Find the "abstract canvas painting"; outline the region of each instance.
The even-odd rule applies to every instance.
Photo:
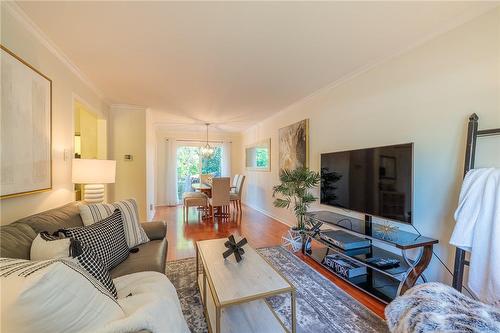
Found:
[[[290,125],[279,130],[279,166],[280,170],[286,169],[291,170],[303,167],[308,167],[308,119],[303,120]]]
[[[1,168],[0,199],[18,195],[32,193],[50,189],[52,185],[51,170],[51,91],[52,85],[51,80],[25,62],[1,45],[1,102],[0,121],[1,139],[0,143],[1,157]]]

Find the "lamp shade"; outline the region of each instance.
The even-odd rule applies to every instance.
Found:
[[[96,184],[115,183],[116,167],[116,161],[112,160],[83,159],[73,159],[72,164],[72,182],[76,184]]]

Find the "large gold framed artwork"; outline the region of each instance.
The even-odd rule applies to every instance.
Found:
[[[0,146],[0,199],[50,190],[52,188],[51,139],[52,89],[52,81],[46,76],[2,45],[0,45],[1,75]]]

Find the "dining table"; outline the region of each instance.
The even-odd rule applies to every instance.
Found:
[[[211,198],[212,194],[212,187],[210,184],[202,183],[193,183],[191,186],[194,191],[198,191],[204,193],[210,198]],[[232,191],[237,188],[235,187],[237,186],[230,186],[230,190]]]
[[[195,183],[191,185],[193,190],[198,191],[199,191],[206,194],[209,197],[211,197],[212,186],[208,184],[202,183]]]

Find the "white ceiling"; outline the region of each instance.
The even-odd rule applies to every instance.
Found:
[[[16,3],[32,20],[101,91],[110,103],[122,103],[146,106],[173,114],[192,123],[214,122],[225,131],[237,131],[265,118],[321,88],[358,70],[410,47],[445,29],[471,18],[496,4],[480,2],[219,2],[51,2],[37,1]]]

